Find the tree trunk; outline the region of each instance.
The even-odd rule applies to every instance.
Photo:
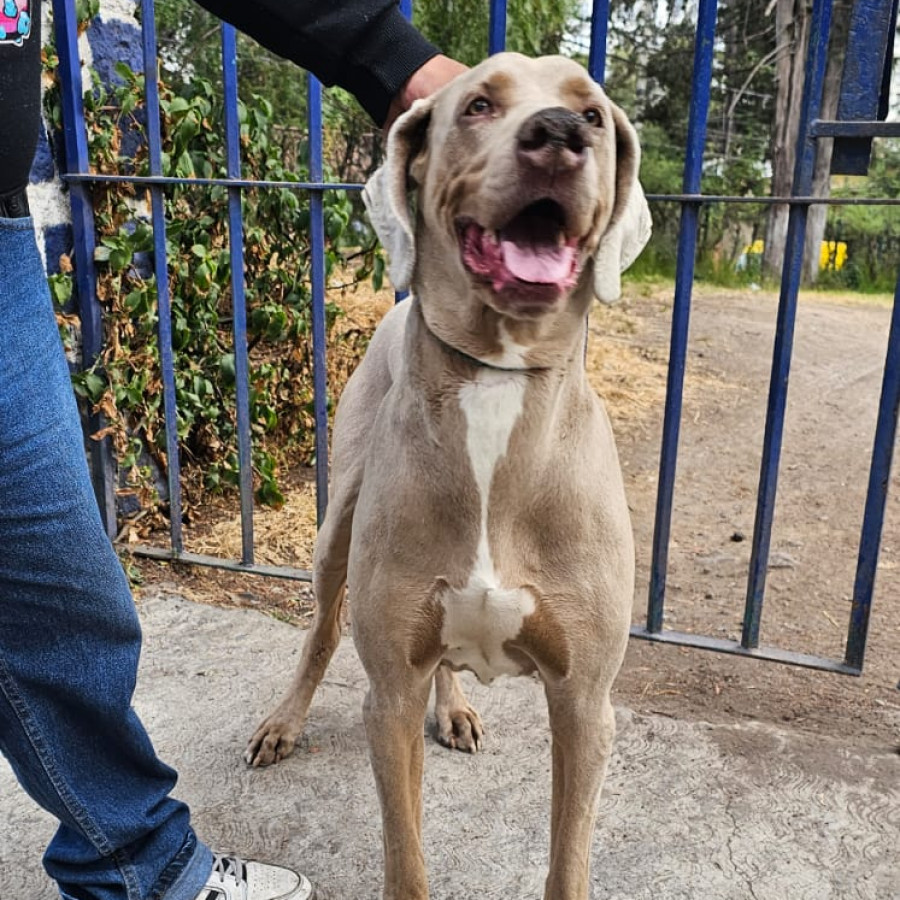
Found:
[[[836,3],[834,8],[825,81],[820,115],[822,119],[834,119],[837,111],[844,57],[849,30],[850,6],[844,3]],[[819,274],[820,247],[824,236],[828,210],[827,205],[812,205],[809,210],[804,251],[804,278],[809,283],[815,283]],[[834,139],[824,138],[817,141],[817,154],[812,191],[812,197],[830,197],[830,170]]]
[[[773,132],[772,159],[772,196],[785,196],[790,194],[796,157],[796,141],[800,118],[800,110],[804,77],[804,68],[809,36],[809,14],[805,0],[776,0],[775,10],[776,22],[775,38],[778,51],[776,58],[776,111]],[[764,270],[767,275],[776,277],[780,274],[785,250],[789,207],[785,204],[775,204],[770,207],[765,239]]]

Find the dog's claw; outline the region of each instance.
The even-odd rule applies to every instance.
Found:
[[[243,758],[246,764],[254,768],[266,766],[280,762],[293,752],[296,742],[297,736],[289,731],[282,725],[266,720],[259,727],[248,743],[247,747],[243,754]]]
[[[438,713],[437,741],[448,748],[474,754],[482,748],[484,728],[479,715],[473,708],[466,706],[465,708],[451,711],[445,714]]]

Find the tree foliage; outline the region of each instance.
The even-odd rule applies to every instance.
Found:
[[[808,15],[809,0],[720,0],[702,185],[704,193],[764,197],[773,192],[788,193],[793,158],[782,154],[785,139],[790,145],[792,124],[783,138],[788,101],[777,102],[777,81],[802,74],[802,46],[784,28],[776,35],[776,20]],[[612,6],[606,79],[608,92],[637,122],[643,145],[643,180],[649,193],[680,193],[690,105],[697,0],[676,0],[663,4],[641,0],[625,0]],[[509,0],[507,48],[531,55],[560,52],[586,59],[589,4],[574,0]],[[220,68],[216,21],[190,0],[157,0],[161,48],[172,69],[169,79],[202,77],[215,83]],[[305,90],[303,73],[244,38],[239,39],[242,96],[264,96],[272,106],[274,121],[302,142],[305,126]],[[485,0],[414,0],[414,21],[420,29],[448,54],[472,65],[486,56],[490,6]],[[363,180],[381,160],[380,136],[352,99],[340,90],[326,92],[327,153],[336,178]],[[766,238],[766,223],[779,215],[779,211],[753,205],[715,204],[703,207],[699,257],[728,269],[753,240]],[[648,255],[666,269],[672,267],[679,216],[677,203],[655,205],[656,234]],[[828,235],[854,218],[828,212]],[[778,229],[769,228],[769,240],[776,244]],[[790,94],[796,98],[799,86],[793,83]],[[808,27],[798,19],[798,34]],[[790,54],[800,57],[786,66]],[[781,257],[773,246],[770,256]]]
[[[489,4],[484,0],[416,0],[413,5],[413,21],[422,32],[447,54],[469,65],[474,65],[485,57],[488,48]],[[577,18],[581,5],[577,0],[509,0],[507,18],[507,49],[531,56],[559,53]]]
[[[218,87],[221,83],[222,60],[219,19],[192,0],[155,0],[157,37],[164,78],[176,95],[188,90],[192,82],[199,79]],[[301,127],[305,125],[306,101],[306,73],[299,67],[286,63],[276,55],[238,32],[238,62],[240,73],[239,83],[242,99],[249,102],[254,97],[263,97],[271,107],[273,122],[282,127]]]
[[[831,241],[845,241],[848,246],[848,262],[841,270],[827,273],[824,279],[826,285],[842,286],[858,290],[893,291],[900,268],[900,217],[895,206],[837,205],[830,209],[824,239]],[[834,197],[859,198],[864,197],[887,198],[900,198],[900,147],[889,141],[875,141],[873,149],[873,157],[868,177],[845,178],[831,191]]]
[[[639,127],[643,150],[642,179],[648,193],[681,193],[691,94],[697,4],[690,2],[662,6],[634,0],[615,8],[610,33],[608,80],[610,94],[628,111]],[[765,195],[770,168],[770,134],[775,111],[773,99],[773,23],[767,13],[767,0],[723,0],[719,9],[702,184],[703,193],[744,196]],[[714,257],[727,266],[757,234],[760,212],[754,207],[721,204],[706,206],[702,212],[700,257]],[[676,204],[660,204],[654,208],[655,234],[648,255],[665,268],[673,267],[679,212]]]

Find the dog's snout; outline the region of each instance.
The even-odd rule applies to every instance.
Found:
[[[585,162],[587,141],[585,122],[576,114],[565,107],[551,107],[536,112],[520,125],[517,135],[517,154],[520,160],[530,166],[553,171],[569,171],[579,168]]]

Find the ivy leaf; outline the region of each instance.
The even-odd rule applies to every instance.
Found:
[[[262,504],[276,509],[280,509],[284,506],[285,499],[283,494],[279,488],[277,482],[273,480],[264,480],[260,485],[256,493],[256,499]]]
[[[53,298],[57,305],[63,306],[71,299],[73,292],[73,282],[71,277],[67,275],[50,276],[49,282]]]
[[[84,373],[82,380],[87,398],[93,402],[98,402],[106,388],[106,382],[101,376],[94,372],[89,371]]]
[[[171,115],[173,115],[186,112],[189,108],[189,104],[186,98],[180,97],[175,97],[168,103],[167,112]]]
[[[189,152],[186,150],[181,154],[175,167],[175,173],[177,177],[188,178],[194,177],[194,168],[192,159]]]
[[[222,356],[219,361],[219,371],[225,385],[229,387],[233,387],[236,381],[235,358],[234,352]]]
[[[372,280],[373,287],[376,292],[382,290],[384,281],[385,266],[385,262],[384,258],[381,254],[377,254],[374,258]]]
[[[129,266],[134,258],[131,250],[127,248],[119,248],[111,251],[109,255],[109,263],[112,270],[118,272],[123,270]]]

